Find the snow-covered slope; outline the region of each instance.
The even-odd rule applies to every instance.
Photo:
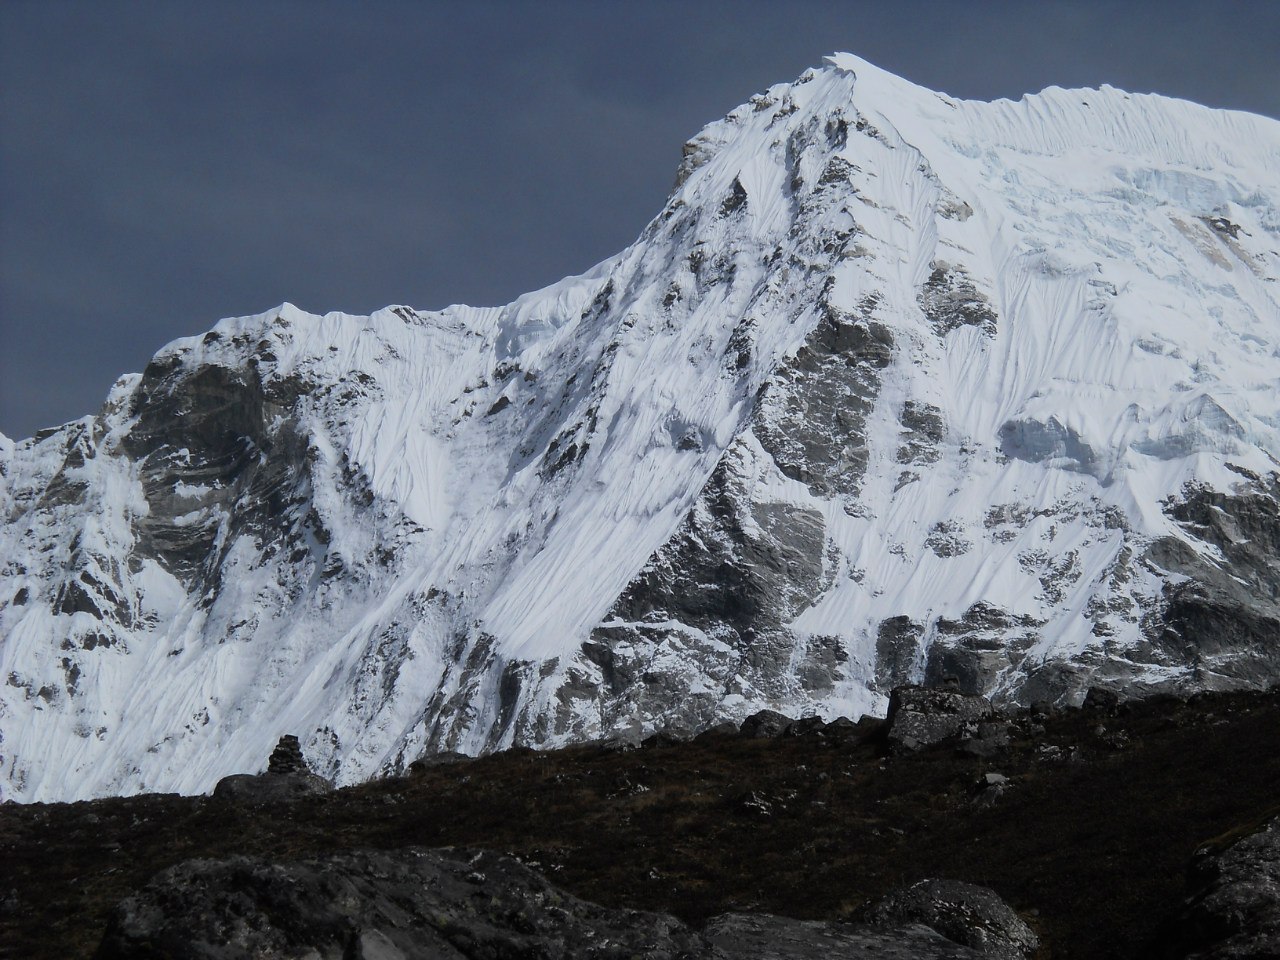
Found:
[[[559,743],[632,726],[700,725],[767,707],[832,715],[878,711],[896,682],[957,676],[963,686],[1008,699],[1072,699],[1097,683],[1130,691],[1271,683],[1280,676],[1280,294],[1280,122],[1115,90],[1048,90],[1017,102],[963,102],[924,90],[843,54],[791,84],[772,87],[689,141],[669,203],[628,251],[503,308],[313,316],[288,305],[165,347],[142,374],[121,378],[101,412],[18,443],[0,437],[1,795],[44,801],[147,790],[205,791],[223,774],[256,769],[281,733],[296,732],[320,769],[346,783],[402,766],[425,751]]]

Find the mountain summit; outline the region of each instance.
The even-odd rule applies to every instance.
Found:
[[[1268,685],[1280,678],[1280,122],[1150,95],[1052,88],[1017,102],[955,101],[844,55],[753,98],[686,144],[671,199],[630,248],[594,268],[499,308],[386,309],[367,317],[309,315],[288,304],[164,347],[141,374],[120,379],[100,412],[17,443],[0,436],[0,796],[56,801],[146,790],[207,791],[221,775],[251,770],[284,733],[298,733],[311,766],[343,783],[401,769],[424,752],[557,744],[626,730],[705,726],[762,709],[854,715],[884,711],[888,689],[904,681],[946,682],[1005,701],[1076,700],[1096,685],[1125,693]]]

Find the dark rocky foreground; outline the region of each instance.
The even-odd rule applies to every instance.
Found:
[[[409,847],[390,851],[356,851],[279,864],[239,856],[221,861],[189,861],[163,872],[115,910],[97,960],[221,960],[228,957],[282,957],[381,960],[548,960],[567,957],[593,960],[828,960],[850,957],[890,960],[1027,960],[1036,938],[991,891],[961,884],[937,889],[927,884],[888,905],[886,915],[866,924],[807,921],[757,914],[729,914],[713,919],[697,932],[668,914],[605,908],[568,895],[516,859],[489,852]],[[925,925],[938,916],[962,922],[962,940],[971,917],[980,936],[972,948]]]
[[[0,806],[0,955],[17,958],[120,956],[587,957],[1027,956],[1039,938],[1039,958],[1265,957],[1277,954],[1280,809],[1280,693],[1214,694],[1119,704],[1107,696],[1090,697],[1084,709],[999,715],[981,701],[945,691],[901,691],[890,722],[788,722],[775,716],[685,742],[676,731],[637,747],[624,741],[547,753],[512,751],[475,760],[447,758],[417,765],[409,777],[321,793],[287,745],[267,775],[237,778],[212,797],[142,796],[68,805]],[[227,938],[231,920],[284,938],[269,953],[198,952],[200,923],[212,944]]]

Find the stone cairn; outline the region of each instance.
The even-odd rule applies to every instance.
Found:
[[[311,772],[302,754],[298,738],[293,735],[283,735],[269,758],[268,774],[290,775]]]

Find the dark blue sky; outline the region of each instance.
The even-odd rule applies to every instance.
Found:
[[[366,312],[393,302],[434,309],[456,301],[492,305],[590,266],[626,246],[662,206],[685,139],[771,83],[790,80],[831,50],[848,49],[916,82],[960,97],[1015,97],[1044,87],[1113,85],[1280,117],[1280,2],[798,2],[377,2],[86,2],[5,0],[0,5],[0,430],[15,438],[97,409],[116,375],[141,369],[153,352],[174,337],[202,332],[223,316],[261,312],[287,299],[310,311]]]

